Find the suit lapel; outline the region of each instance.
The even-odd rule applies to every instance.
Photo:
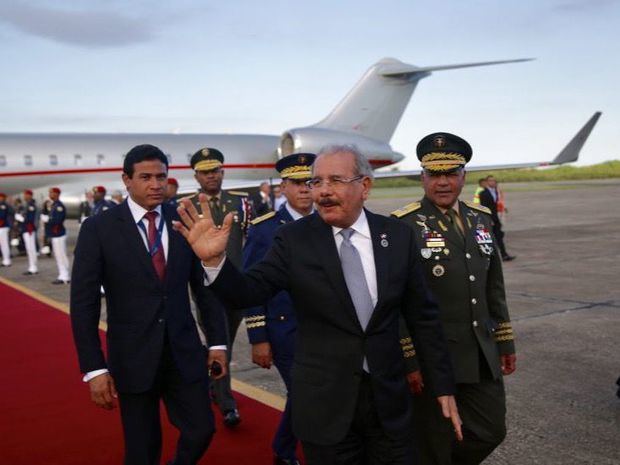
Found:
[[[169,209],[166,205],[162,205],[162,209],[163,219],[165,219],[168,236],[168,252],[166,262],[166,266],[165,285],[167,286],[174,273],[175,268],[180,257],[181,248],[183,245],[181,241],[185,240],[180,234],[173,230],[172,225],[172,220],[177,219],[175,209]]]
[[[349,294],[342,270],[342,266],[340,260],[333,233],[332,227],[324,222],[318,214],[314,212],[311,224],[317,233],[310,235],[315,247],[311,249],[317,253],[324,269],[333,287],[347,312],[359,330],[362,331],[353,303]]]
[[[116,208],[119,213],[118,219],[120,220],[121,225],[120,230],[133,254],[136,256],[154,280],[160,281],[156,274],[151,258],[147,250],[143,240],[126,201]]]
[[[377,287],[378,297],[375,309],[379,308],[388,286],[389,280],[389,268],[390,236],[389,231],[384,217],[372,213],[366,210],[366,214],[369,226],[373,248],[373,252],[376,271]]]

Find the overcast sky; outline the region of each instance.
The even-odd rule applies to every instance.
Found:
[[[581,165],[620,158],[620,0],[424,1],[273,1],[233,0],[226,2],[179,0],[174,2],[102,0],[0,0],[0,132],[108,132],[253,133],[280,134],[290,128],[315,123],[327,114],[375,61],[387,56],[420,66],[527,57],[536,57],[536,62],[439,72],[420,82],[391,142],[393,148],[409,156],[404,167],[418,167],[413,155],[417,141],[431,131],[450,131],[467,138],[474,148],[475,165],[551,159],[597,109],[604,113],[582,153]]]

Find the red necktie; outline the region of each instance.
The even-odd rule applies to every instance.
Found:
[[[165,256],[163,248],[163,243],[160,237],[158,241],[158,234],[156,226],[156,219],[159,214],[155,211],[151,211],[146,213],[144,217],[148,220],[148,245],[153,265],[160,280],[163,281],[165,277],[166,267]],[[157,243],[157,249],[155,253],[152,252],[155,246]]]

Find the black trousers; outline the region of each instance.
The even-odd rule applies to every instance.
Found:
[[[226,376],[211,382],[211,389],[214,400],[222,414],[237,408],[236,402],[232,393],[231,385],[230,362],[232,361],[233,347],[237,332],[243,317],[243,310],[231,310],[227,309],[226,313],[227,333],[227,366],[228,370]]]
[[[504,238],[504,231],[503,233],[501,222],[497,221],[499,222],[494,222],[493,227],[493,234],[495,238],[500,251],[501,256],[504,257],[508,255],[505,247]]]
[[[342,441],[333,445],[319,445],[303,441],[302,444],[307,465],[411,465],[415,463],[413,455],[412,438],[406,435],[399,439],[390,438],[384,432],[377,413],[377,408],[373,398],[371,382],[369,375],[364,375],[360,388],[353,420],[349,431]],[[338,411],[334,411],[335,416]]]
[[[173,359],[169,348],[166,344],[154,385],[150,390],[140,393],[119,393],[119,399],[125,443],[125,465],[159,465],[162,446],[160,416],[160,399],[164,402],[170,421],[180,432],[173,464],[184,465],[196,464],[208,448],[215,430],[208,392],[208,377],[199,382],[188,384],[183,381]]]
[[[504,440],[506,433],[505,418],[506,414],[504,385],[502,379],[493,380],[487,366],[483,377],[479,383],[457,383],[456,401],[462,421],[463,442],[456,442],[452,422],[442,416],[437,399],[425,391],[421,396],[414,396],[414,418],[416,442],[420,465],[478,465]]]

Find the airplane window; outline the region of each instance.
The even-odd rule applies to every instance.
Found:
[[[25,166],[32,166],[33,164],[33,162],[32,155],[24,155],[24,162]]]
[[[6,156],[4,155],[0,155],[0,167],[1,165],[3,167],[7,165]]]
[[[105,163],[105,156],[102,154],[97,154],[97,164],[100,165],[104,165]]]
[[[49,157],[50,165],[56,166],[57,164],[58,166],[58,159],[57,155],[53,154],[52,153]]]

